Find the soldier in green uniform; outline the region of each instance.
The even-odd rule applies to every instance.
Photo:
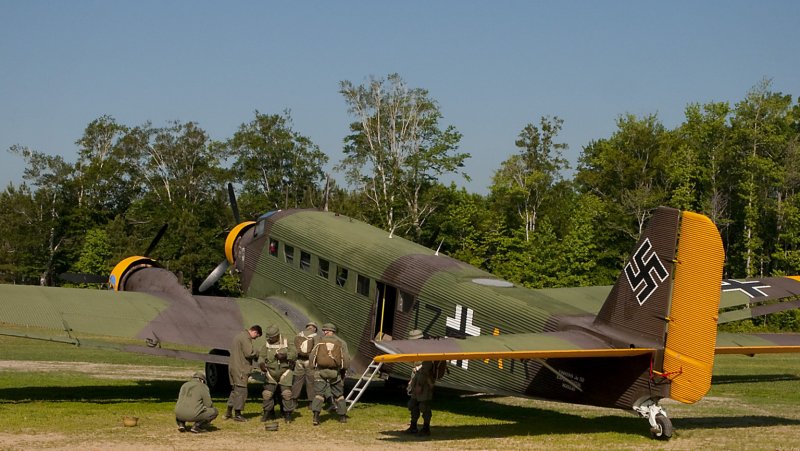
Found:
[[[434,369],[434,363],[430,361],[423,362],[414,362],[411,377],[408,384],[407,391],[410,396],[408,407],[410,411],[411,418],[410,425],[406,432],[414,434],[418,433],[421,435],[430,435],[430,423],[432,415],[431,404],[435,380]],[[419,339],[423,338],[423,331],[416,329],[409,332],[409,339]],[[421,414],[424,422],[422,429],[418,429],[418,420]]]
[[[312,425],[318,425],[320,421],[320,412],[326,397],[331,397],[335,400],[336,409],[341,423],[347,423],[347,411],[345,399],[343,395],[344,389],[344,376],[350,364],[350,357],[346,342],[336,335],[337,327],[329,322],[322,325],[323,335],[312,351],[310,357],[310,364],[314,369],[314,389],[315,395],[311,407],[313,414]]]
[[[310,353],[319,340],[317,323],[313,322],[309,322],[304,330],[299,332],[294,339],[295,348],[297,352],[297,356],[294,369],[294,380],[292,390],[293,398],[297,401],[300,397],[304,384],[306,388],[307,399],[313,400],[314,396],[314,381],[313,368],[309,366],[309,357]]]
[[[186,432],[186,422],[194,422],[190,432],[196,433],[205,432],[206,428],[218,415],[218,410],[213,407],[209,389],[205,383],[205,375],[197,371],[190,380],[181,386],[177,402],[175,408],[176,421],[179,432]]]
[[[262,335],[262,330],[259,325],[255,325],[247,329],[236,335],[231,346],[228,369],[231,388],[231,393],[227,402],[227,409],[223,418],[228,419],[233,418],[235,421],[244,422],[248,420],[240,414],[244,408],[247,397],[247,387],[248,379],[252,370],[253,361],[257,358],[257,353],[254,347],[254,340]]]
[[[296,407],[296,401],[292,394],[293,372],[294,360],[296,356],[293,343],[289,343],[281,335],[278,327],[273,325],[266,328],[267,339],[259,354],[259,366],[265,377],[265,382],[262,393],[263,405],[263,413],[260,421],[265,422],[273,418],[274,414],[274,400],[278,390],[280,388],[281,408],[286,424],[292,421],[292,414]]]

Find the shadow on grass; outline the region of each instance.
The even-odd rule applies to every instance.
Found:
[[[758,383],[771,382],[794,381],[800,380],[800,377],[793,374],[763,374],[759,375],[736,375],[712,376],[712,385],[719,385],[745,383]]]
[[[73,402],[77,401],[101,404],[128,402],[175,402],[183,381],[152,380],[154,381],[137,381],[135,385],[119,386],[112,385],[72,386],[68,387],[58,386],[35,386],[4,388],[0,389],[0,403],[22,403],[39,401],[58,402]]]
[[[398,430],[381,431],[384,436],[378,440],[388,442],[425,441],[451,440],[563,434],[585,434],[614,433],[650,438],[648,421],[631,413],[609,409],[613,414],[589,418],[573,414],[527,406],[515,406],[493,402],[494,395],[475,395],[463,396],[465,392],[447,389],[438,389],[433,404],[432,434],[428,437],[421,437]],[[682,430],[780,426],[785,425],[800,425],[800,420],[764,415],[748,415],[744,416],[715,416],[671,418],[678,435]],[[388,388],[378,387],[372,392],[365,392],[361,402],[400,405],[405,406],[408,398],[405,394]],[[436,412],[447,412],[475,417],[480,420],[475,424],[452,426],[440,426],[436,424]],[[502,422],[498,424],[487,424],[483,419]]]

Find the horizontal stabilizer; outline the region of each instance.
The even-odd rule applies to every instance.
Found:
[[[800,334],[788,333],[759,333],[753,334],[731,333],[719,333],[717,339],[715,354],[740,354],[747,355],[771,353],[800,353]]]

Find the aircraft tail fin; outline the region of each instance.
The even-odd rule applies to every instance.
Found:
[[[598,315],[595,324],[611,328],[619,338],[618,346],[643,347],[651,346],[663,350],[653,361],[654,374],[671,380],[670,398],[686,403],[692,403],[702,398],[710,388],[716,339],[717,323],[724,252],[717,228],[710,219],[699,214],[659,206]]]

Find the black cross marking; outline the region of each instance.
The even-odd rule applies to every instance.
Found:
[[[480,336],[480,328],[472,324],[473,310],[460,305],[456,305],[455,318],[447,317],[446,320],[446,336],[457,338],[465,338],[469,335],[474,336]],[[468,361],[459,360],[457,361],[450,361],[455,365],[467,370],[468,366]]]
[[[732,279],[724,279],[721,287],[723,292],[732,291],[741,291],[750,298],[766,297],[769,295],[760,290],[763,288],[770,288],[770,285],[762,285],[762,281],[739,281]]]
[[[659,286],[659,283],[664,281],[668,276],[668,272],[665,268],[656,254],[653,250],[649,238],[645,238],[640,248],[636,251],[628,264],[624,268],[627,279],[632,290],[635,294],[639,304],[643,305]]]

